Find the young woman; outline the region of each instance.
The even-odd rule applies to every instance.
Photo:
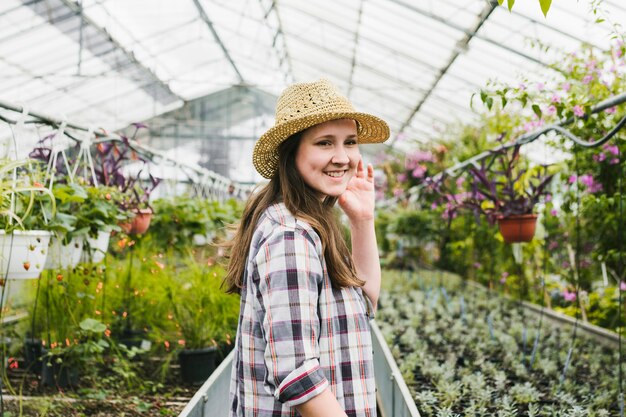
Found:
[[[230,292],[241,293],[241,304],[230,390],[230,416],[359,416],[376,417],[376,403],[372,348],[368,318],[373,316],[379,293],[381,276],[374,226],[374,190],[372,165],[363,166],[358,144],[382,142],[390,136],[387,124],[379,118],[354,111],[349,101],[327,80],[293,85],[285,90],[278,100],[275,125],[259,138],[254,150],[253,163],[258,172],[271,181],[250,198],[230,247],[230,261],[225,282]],[[348,250],[334,206],[337,202],[347,217],[351,232],[352,254]]]

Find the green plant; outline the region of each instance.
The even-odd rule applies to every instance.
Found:
[[[40,215],[40,207],[37,203],[41,196],[50,201],[52,215],[56,211],[56,206],[53,194],[47,189],[39,181],[32,179],[27,168],[36,162],[29,160],[12,161],[3,158],[0,162],[0,227],[7,232],[14,230],[18,228],[23,229],[29,226],[42,229],[46,226],[44,216]]]
[[[170,285],[167,289],[167,294],[173,316],[184,342],[184,347],[191,349],[212,346],[223,347],[232,343],[232,338],[235,333],[239,314],[239,297],[227,294],[220,288],[222,279],[225,273],[224,269],[219,265],[203,266],[193,262],[188,262],[173,278]]]

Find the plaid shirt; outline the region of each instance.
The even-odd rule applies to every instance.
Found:
[[[241,305],[230,388],[230,416],[278,417],[299,415],[294,406],[308,401],[329,387],[348,416],[376,417],[376,404],[374,371],[371,338],[368,317],[373,310],[371,304],[358,287],[333,290],[325,265],[320,238],[308,224],[295,218],[281,202],[269,207],[261,217],[253,236],[241,293]]]

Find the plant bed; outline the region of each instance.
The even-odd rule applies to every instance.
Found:
[[[569,362],[568,353],[573,339],[571,327],[557,327],[544,320],[540,330],[537,348],[533,357],[533,350],[538,328],[538,316],[525,312],[517,303],[467,287],[462,287],[454,279],[437,280],[422,272],[411,277],[393,272],[386,272],[383,281],[386,287],[381,296],[377,320],[411,391],[422,416],[453,415],[543,416],[562,415],[617,415],[618,354],[615,350],[600,344],[578,331]],[[566,364],[565,378],[560,382]]]

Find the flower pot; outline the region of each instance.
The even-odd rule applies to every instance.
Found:
[[[527,214],[525,215],[514,215],[507,217],[498,218],[498,223],[500,231],[506,243],[510,243],[529,242],[533,239],[535,232],[537,218],[537,214]]]
[[[138,209],[133,211],[135,215],[132,220],[128,223],[123,223],[119,225],[126,234],[141,234],[145,233],[148,229],[150,224],[152,215],[153,213],[151,209]]]
[[[82,262],[90,262],[97,263],[101,262],[104,258],[108,248],[111,232],[99,231],[96,239],[89,236],[85,237],[85,241],[83,247]]]
[[[216,347],[211,346],[206,348],[198,349],[184,349],[179,352],[178,357],[183,382],[190,384],[203,384],[213,372],[216,369],[219,352]]]
[[[16,230],[9,234],[4,231],[0,231],[0,276],[5,276],[6,279],[37,279],[45,266],[51,234],[50,232],[41,230],[23,231]]]
[[[40,374],[42,371],[42,358],[44,354],[43,349],[42,340],[37,338],[26,338],[24,341],[24,366],[26,370],[35,374]]]
[[[63,240],[53,236],[50,241],[50,244],[48,250],[48,254],[44,268],[44,269],[71,268],[75,267],[78,263],[80,261],[83,248],[84,240],[82,237],[74,237],[67,245],[63,244]]]
[[[79,379],[79,374],[78,369],[74,366],[65,362],[58,363],[56,360],[48,357],[44,359],[44,362],[41,371],[41,383],[45,386],[54,386],[61,388],[74,387],[78,385]]]

